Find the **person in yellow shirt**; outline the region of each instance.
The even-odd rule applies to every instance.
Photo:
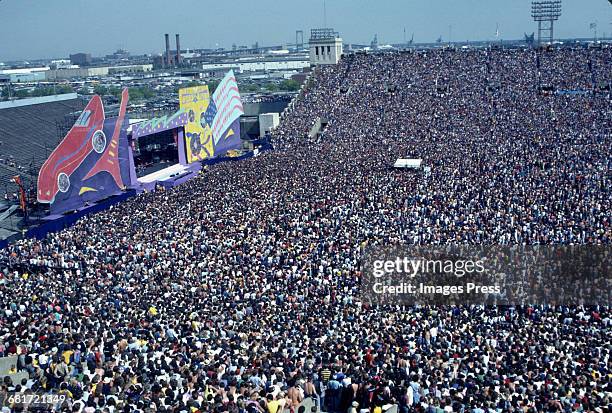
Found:
[[[67,398],[71,399],[73,398],[73,394],[72,393],[68,388],[68,384],[64,382],[60,384],[60,391],[57,393],[60,395],[65,395],[66,397]]]
[[[276,400],[272,394],[268,394],[267,397],[267,407],[268,413],[280,413],[279,410],[281,406],[278,400]]]
[[[64,358],[66,364],[69,365],[70,363],[70,359],[72,354],[74,353],[73,350],[67,350],[62,353],[62,357]]]

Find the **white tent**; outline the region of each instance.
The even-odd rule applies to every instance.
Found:
[[[394,165],[395,168],[402,168],[417,169],[421,168],[422,160],[423,159],[406,159],[401,158],[397,159]]]

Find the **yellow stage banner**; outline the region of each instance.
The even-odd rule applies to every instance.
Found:
[[[187,162],[191,163],[213,157],[214,153],[214,149],[212,135],[212,131],[205,119],[205,114],[209,106],[210,100],[210,93],[207,85],[180,89],[179,94],[180,108],[184,110],[188,115],[188,122],[185,127],[186,154]]]

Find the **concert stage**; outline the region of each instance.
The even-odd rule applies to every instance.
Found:
[[[31,220],[29,224],[24,229],[25,237],[41,239],[45,237],[51,232],[56,232],[71,226],[78,220],[83,217],[90,214],[106,210],[119,203],[123,202],[132,197],[145,190],[150,192],[155,191],[156,186],[160,185],[167,189],[183,183],[197,175],[201,168],[200,163],[195,163],[186,166],[178,164],[169,167],[155,172],[138,179],[137,184],[123,192],[75,209],[69,213],[59,214],[51,214],[37,220]],[[6,247],[9,241],[15,241],[20,238],[22,234],[17,233],[9,239],[0,240],[0,249]]]
[[[213,93],[204,85],[179,89],[179,108],[175,113],[131,123],[127,111],[129,91],[126,87],[122,90],[118,116],[106,118],[102,97],[94,95],[59,144],[51,153],[39,171],[36,190],[38,204],[48,204],[49,216],[30,213],[29,219],[25,219],[22,211],[16,224],[6,228],[0,225],[0,235],[7,235],[11,242],[23,236],[40,238],[74,224],[81,217],[107,209],[145,191],[151,192],[161,188],[172,188],[198,176],[200,170],[221,162],[242,160],[257,155],[262,150],[271,149],[269,143],[253,150],[255,141],[245,146],[241,140],[240,117],[244,112],[234,74],[230,70]],[[141,171],[148,175],[137,177],[135,155],[141,156],[139,164],[145,165],[179,161],[174,165],[155,171],[157,167]],[[18,214],[16,210],[2,215],[6,208],[0,208],[0,223]],[[0,240],[0,248],[6,245],[6,240]]]
[[[170,188],[185,182],[190,179],[196,176],[201,169],[201,163],[193,163],[188,165],[176,164],[137,179],[142,189],[149,191],[153,191],[158,184],[163,186],[165,188]]]

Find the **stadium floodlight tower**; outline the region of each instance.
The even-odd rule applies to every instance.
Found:
[[[552,43],[553,39],[553,29],[554,21],[558,20],[561,14],[561,0],[534,0],[532,3],[532,17],[538,24],[538,45],[543,42]]]
[[[320,29],[312,29],[309,42],[310,52],[310,62],[312,66],[317,65],[337,64],[342,56],[343,50],[343,43],[339,33],[330,28],[322,28]]]

